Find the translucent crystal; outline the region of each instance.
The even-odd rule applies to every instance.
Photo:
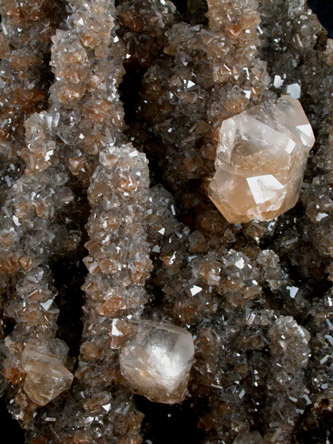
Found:
[[[41,406],[45,405],[71,386],[73,379],[73,375],[63,364],[64,359],[66,358],[68,349],[65,343],[57,339],[46,342],[31,339],[25,348],[22,357],[22,365],[25,372],[27,373],[24,384],[24,390],[32,401]]]
[[[229,222],[234,223],[248,222],[253,219],[264,220],[269,220],[274,218],[293,207],[297,202],[308,155],[315,141],[311,126],[299,101],[286,96],[275,102],[268,101],[236,116],[223,121],[219,131],[219,140],[215,164],[216,172],[209,186],[209,196],[219,210]]]
[[[258,431],[255,431],[251,432],[246,432],[239,435],[237,437],[233,442],[233,444],[264,444],[264,440],[263,439]]]
[[[194,346],[191,334],[184,329],[171,325],[148,321],[145,321],[140,324],[136,337],[123,348],[120,355],[120,362],[122,374],[137,392],[145,396],[152,401],[170,404],[180,402],[185,398],[188,379],[191,366],[194,354]]]

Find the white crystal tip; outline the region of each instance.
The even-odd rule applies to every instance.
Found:
[[[143,321],[139,326],[137,334],[133,340],[126,344],[122,349],[120,355],[120,364],[122,375],[131,385],[136,392],[146,397],[151,401],[170,404],[178,403],[184,400],[187,390],[187,385],[194,354],[194,345],[192,336],[189,332],[182,328],[171,325],[149,321]]]

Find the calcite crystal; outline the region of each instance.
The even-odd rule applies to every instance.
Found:
[[[122,374],[137,392],[145,396],[152,401],[171,404],[183,401],[185,397],[190,370],[194,355],[194,346],[192,336],[189,332],[182,328],[166,324],[149,321],[142,321],[138,328],[135,338],[129,342],[122,348],[120,356],[120,365]]]
[[[311,126],[299,101],[288,96],[284,96],[275,103],[267,101],[240,114],[225,120],[219,129],[218,144],[215,164],[216,172],[209,186],[209,196],[223,216],[231,223],[237,223],[248,222],[254,219],[261,220],[271,220],[293,207],[297,202],[309,152],[314,144],[315,140]]]
[[[24,384],[24,390],[32,401],[41,406],[45,405],[71,386],[73,379],[73,374],[62,364],[67,357],[68,348],[64,342],[58,339],[54,339],[47,342],[33,340],[29,341],[24,350],[22,357],[22,366],[27,375]]]

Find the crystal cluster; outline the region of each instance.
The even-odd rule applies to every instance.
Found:
[[[269,396],[268,397],[266,410],[267,420],[267,431],[265,437],[272,442],[285,442],[291,434],[298,416],[297,410],[303,408],[310,402],[308,394],[309,392],[305,385],[304,376],[304,370],[307,366],[310,356],[310,350],[309,346],[310,334],[305,328],[301,326],[290,316],[281,316],[276,320],[268,332],[268,336],[270,340],[271,360],[271,367],[268,377]],[[285,416],[287,420],[280,420]],[[270,381],[273,377],[274,384]]]
[[[123,118],[124,113],[117,88],[122,77],[124,69],[122,64],[125,57],[124,45],[115,32],[115,9],[113,1],[97,0],[87,3],[77,0],[70,1],[71,13],[67,18],[65,29],[58,29],[52,39],[52,52],[51,65],[56,81],[50,88],[52,108],[60,113],[61,122],[56,135],[66,147],[64,151],[64,162],[71,173],[85,189],[89,186],[89,179],[97,165],[98,154],[115,136],[124,125]]]
[[[84,306],[85,320],[78,370],[76,376],[82,385],[87,413],[90,409],[88,399],[101,398],[101,401],[92,401],[95,420],[86,423],[87,415],[83,415],[80,426],[88,436],[94,436],[99,421],[103,420],[105,424],[112,420],[111,412],[126,415],[130,413],[135,418],[127,431],[118,433],[134,440],[138,439],[137,435],[141,420],[129,396],[122,400],[122,407],[105,409],[105,405],[113,400],[104,400],[104,393],[112,392],[114,383],[119,382],[116,372],[117,368],[117,350],[136,332],[132,320],[138,320],[147,299],[144,285],[151,269],[151,263],[149,257],[149,247],[146,241],[146,209],[148,201],[148,191],[149,181],[147,160],[144,154],[138,152],[132,145],[110,146],[101,152],[99,163],[91,179],[91,184],[88,190],[88,196],[92,209],[87,226],[89,240],[85,245],[89,252],[84,262],[89,272],[83,288],[86,294],[86,302]]]
[[[327,443],[332,441],[333,247],[332,228],[332,150],[333,44],[303,0],[174,0],[39,0],[2,0],[0,37],[1,67],[0,95],[3,113],[0,118],[0,319],[1,401],[24,430],[26,443],[35,444],[129,444],[154,443],[258,444]],[[227,189],[231,192],[232,211],[225,206]]]
[[[234,117],[224,120],[219,130],[219,138],[215,163],[216,173],[208,188],[210,197],[220,211],[230,223],[248,222],[254,219],[261,220],[271,220],[294,206],[297,202],[309,151],[312,147],[315,141],[311,126],[298,100],[293,99],[288,96],[283,96],[277,103],[265,102]]]
[[[51,2],[40,0],[25,0],[20,2],[16,1],[2,1],[0,7],[0,12],[2,20],[1,26],[2,30],[0,37],[1,78],[0,95],[0,100],[2,111],[0,119],[1,124],[0,137],[0,154],[6,158],[10,158],[14,164],[19,161],[17,157],[24,146],[24,120],[34,112],[43,110],[46,105],[49,85],[47,74],[48,69],[47,62],[50,53],[51,39],[62,19],[62,2],[58,0]]]
[[[37,406],[30,405],[33,400],[37,405],[53,398],[46,395],[43,400],[29,389],[21,391],[29,378],[22,362],[21,356],[29,338],[47,342],[55,337],[57,329],[57,320],[59,312],[54,302],[57,292],[49,265],[52,260],[71,251],[77,244],[77,232],[69,230],[61,219],[66,213],[68,206],[73,200],[73,192],[63,184],[67,181],[67,175],[59,161],[58,148],[52,139],[51,130],[48,124],[48,114],[44,112],[39,114],[34,114],[26,120],[26,152],[28,156],[24,174],[13,184],[1,209],[3,224],[1,228],[1,253],[0,270],[3,281],[7,283],[7,288],[11,293],[4,303],[4,315],[15,321],[15,328],[5,339],[5,356],[3,374],[6,381],[12,384],[12,395],[19,406],[27,404],[24,414],[18,415],[24,422],[29,420]],[[60,384],[57,394],[68,388],[68,384]],[[35,383],[40,379],[35,372]],[[30,387],[34,381],[26,383]],[[10,407],[16,408],[16,403]]]

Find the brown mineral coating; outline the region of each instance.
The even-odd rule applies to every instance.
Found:
[[[84,189],[90,184],[88,195],[92,210],[88,225],[89,242],[85,245],[90,254],[84,261],[90,273],[84,286],[87,296],[83,310],[85,315],[81,354],[73,390],[80,393],[79,398],[75,396],[64,405],[64,411],[78,410],[76,426],[66,431],[66,439],[75,439],[81,434],[98,438],[98,421],[107,421],[110,425],[103,439],[111,439],[115,436],[131,439],[136,442],[141,442],[138,432],[142,417],[135,409],[131,400],[131,393],[123,389],[119,396],[114,394],[111,405],[111,390],[115,392],[114,383],[117,379],[116,354],[113,350],[121,338],[112,339],[112,326],[114,317],[121,322],[121,318],[142,307],[146,299],[141,287],[144,283],[144,276],[150,268],[150,259],[138,250],[138,242],[144,235],[142,220],[137,217],[138,212],[143,212],[144,201],[142,191],[148,188],[147,176],[148,172],[144,157],[129,145],[123,149],[115,148],[115,154],[109,149],[103,150],[98,163],[98,153],[117,138],[121,139],[120,130],[123,126],[123,110],[118,98],[117,85],[122,73],[123,45],[114,32],[114,5],[107,1],[95,1],[85,5],[80,2],[72,2],[72,15],[68,18],[65,30],[58,30],[53,39],[51,64],[57,80],[50,90],[50,116],[51,134],[60,142],[58,150],[64,167],[68,167],[76,178],[76,183]],[[127,418],[123,428],[111,426],[117,417],[121,424],[122,411],[126,412]],[[117,249],[114,245],[119,230],[124,239],[124,247]],[[113,157],[121,156],[117,151],[128,152],[129,162],[122,158],[116,166]],[[127,249],[131,242],[136,248],[131,261],[127,257]],[[63,425],[56,422],[52,427],[55,433],[61,433]],[[137,169],[131,166],[133,154],[140,159]],[[128,334],[132,331],[126,324],[116,331]],[[128,205],[128,213],[117,214],[124,203]],[[126,215],[128,228],[121,226],[122,218]],[[115,261],[125,270],[117,275],[118,266]],[[136,215],[137,224],[131,223],[132,216]],[[89,419],[92,411],[95,419],[93,423]],[[112,180],[116,185],[116,189],[111,188]],[[48,382],[43,380],[46,392]],[[114,230],[114,237],[109,232],[110,228]],[[136,198],[140,201],[140,206],[134,202]],[[116,224],[111,225],[116,215]],[[109,350],[100,344],[106,343]],[[103,218],[105,225],[99,225]],[[71,145],[70,149],[66,149],[67,144]],[[99,231],[104,228],[104,235]]]
[[[89,255],[83,260],[89,272],[83,287],[86,294],[86,301],[84,307],[85,318],[79,366],[76,376],[81,384],[85,399],[90,399],[100,392],[110,392],[118,379],[116,361],[116,350],[135,334],[135,328],[128,320],[138,320],[147,299],[146,293],[143,287],[151,269],[151,263],[149,257],[149,247],[146,241],[146,209],[148,202],[148,190],[149,182],[147,161],[145,155],[138,152],[132,145],[110,146],[101,152],[99,163],[91,179],[91,184],[88,190],[88,198],[93,210],[88,220],[87,229],[90,239],[86,244]],[[109,402],[105,401],[97,406],[87,406],[86,411],[92,411],[105,422],[109,422],[117,411],[114,407],[104,408]],[[89,431],[94,435],[94,424],[86,424],[84,416],[78,417],[79,427]],[[139,439],[137,432],[138,425],[135,421],[125,436],[135,440]],[[136,419],[141,420],[129,396],[127,402],[127,409]],[[103,376],[102,365],[106,370]]]
[[[198,337],[198,349],[203,358],[195,366],[197,372],[192,384],[202,381],[204,389],[196,389],[199,416],[202,403],[201,396],[207,400],[207,389],[211,391],[209,404],[213,406],[206,421],[203,417],[199,425],[210,432],[214,439],[230,440],[246,426],[246,418],[250,411],[256,418],[256,410],[246,393],[250,392],[253,400],[261,404],[261,393],[265,383],[265,367],[261,370],[266,341],[262,336],[274,315],[272,304],[266,296],[269,291],[283,295],[286,313],[290,312],[297,316],[297,307],[311,308],[304,296],[307,292],[306,286],[296,294],[295,304],[291,298],[293,283],[283,270],[273,250],[264,251],[259,258],[260,248],[254,244],[264,237],[268,243],[272,236],[281,234],[281,243],[270,244],[277,249],[285,261],[294,244],[293,230],[287,231],[292,221],[288,216],[279,223],[263,224],[253,223],[245,227],[228,227],[194,187],[195,181],[210,173],[209,166],[215,158],[212,132],[206,122],[210,120],[216,126],[225,118],[242,111],[250,105],[248,94],[252,103],[258,103],[255,93],[265,88],[269,81],[263,63],[247,60],[246,45],[256,47],[258,14],[254,9],[256,5],[252,3],[253,11],[248,11],[249,4],[242,3],[240,10],[235,10],[234,6],[224,1],[220,11],[226,16],[228,12],[231,21],[217,18],[218,3],[211,2],[211,27],[226,26],[230,40],[226,46],[235,43],[234,49],[225,52],[220,71],[214,67],[219,66],[218,51],[214,52],[213,40],[205,47],[200,46],[199,33],[204,35],[204,30],[184,24],[176,24],[167,34],[168,40],[163,50],[171,59],[162,56],[145,74],[141,101],[137,112],[151,133],[163,141],[163,154],[156,158],[156,153],[147,143],[147,150],[164,174],[163,182],[177,196],[178,214],[194,231],[182,233],[177,224],[174,236],[165,235],[165,247],[161,246],[164,232],[168,233],[168,223],[163,215],[152,245],[156,261],[155,284],[164,291],[162,308],[149,310],[149,314],[158,318],[165,316],[170,322],[195,323],[206,318],[215,319],[214,313],[223,309],[226,317],[236,321],[235,336],[226,337],[225,333],[214,328],[213,336],[215,343],[210,351],[206,349],[206,343]],[[252,388],[244,387],[244,392],[237,384],[233,393],[221,392],[219,387],[232,386],[232,379],[219,377],[220,358],[226,360],[224,373],[230,374],[239,360],[245,374],[234,376],[243,380],[252,379]],[[211,355],[224,342],[224,349],[233,351],[228,365],[228,354],[216,359],[216,365],[211,383],[207,383],[207,361],[211,369]],[[293,431],[279,435],[275,429],[271,436],[269,430],[266,435],[287,443]],[[257,355],[251,364],[244,356],[244,349],[257,350]],[[302,11],[292,7],[288,13],[295,24]],[[204,273],[206,263],[208,269],[217,270],[219,281]],[[234,338],[238,335],[247,337],[238,346]],[[249,28],[245,18],[246,12],[254,32],[244,32]],[[279,410],[282,428],[286,421],[283,411]],[[212,64],[205,62],[205,57],[216,55]],[[214,86],[205,100],[205,91],[214,81]],[[237,307],[242,307],[243,315],[231,312]],[[275,91],[263,93],[267,98],[274,98]],[[214,77],[215,73],[223,72],[222,66],[225,70],[224,77]],[[133,125],[133,137],[141,138]],[[307,268],[303,260],[299,265],[301,269]],[[209,75],[211,65],[217,70]],[[203,66],[205,70],[205,76],[199,73]],[[227,62],[235,69],[234,75]],[[235,248],[226,255],[231,245]],[[244,30],[237,35],[237,29]],[[327,259],[320,259],[325,265]],[[243,316],[248,320],[244,325]],[[244,236],[248,243],[244,244]]]
[[[26,147],[25,151],[27,163],[25,173],[13,184],[1,209],[5,225],[0,232],[8,242],[2,242],[1,249],[3,260],[1,271],[3,280],[7,281],[12,291],[11,297],[4,302],[4,315],[16,321],[14,329],[5,339],[6,370],[5,379],[10,383],[17,382],[11,391],[13,396],[26,397],[27,393],[36,404],[44,405],[54,398],[52,390],[46,388],[48,380],[43,380],[44,372],[32,367],[27,371],[21,363],[21,354],[25,349],[28,338],[39,338],[46,342],[53,338],[57,329],[56,323],[59,312],[54,303],[57,292],[53,285],[53,277],[49,267],[49,262],[56,257],[70,251],[77,242],[77,233],[70,233],[58,216],[65,212],[64,208],[73,201],[73,193],[64,184],[68,177],[59,163],[59,153],[50,133],[49,120],[50,114],[45,112],[38,114],[34,114],[25,121],[26,133]],[[54,393],[58,394],[69,387],[68,382],[72,377],[69,371],[62,365],[53,376]],[[27,408],[22,414],[22,426],[31,421],[34,409],[28,401]],[[17,381],[15,369],[20,369],[22,376]],[[13,413],[17,407],[15,402],[11,405]],[[63,382],[61,373],[67,382]],[[17,258],[14,262],[13,257]]]
[[[10,351],[3,373],[10,384],[8,395],[10,410],[27,430],[27,442],[106,442],[140,442],[141,413],[132,406],[132,390],[120,379],[117,350],[136,334],[126,316],[139,316],[147,299],[144,318],[190,327],[196,338],[196,358],[189,388],[196,424],[204,433],[203,443],[248,443],[305,441],[302,434],[306,427],[311,438],[317,431],[324,443],[329,429],[330,389],[331,296],[328,278],[333,273],[328,261],[332,253],[330,180],[331,176],[331,127],[332,48],[318,23],[299,0],[291,2],[265,0],[258,11],[256,2],[208,1],[208,25],[183,22],[170,1],[119,1],[118,16],[110,3],[92,2],[86,10],[79,1],[71,3],[71,13],[53,39],[52,68],[57,76],[51,89],[49,113],[58,124],[45,131],[47,144],[56,141],[56,154],[47,159],[47,150],[25,150],[28,176],[6,197],[24,223],[24,229],[5,219],[7,231],[2,232],[1,241],[8,273],[21,268],[25,278],[34,276],[27,269],[44,268],[50,256],[70,255],[59,240],[66,238],[61,211],[69,218],[75,201],[82,198],[91,182],[89,206],[94,210],[88,224],[89,273],[85,285],[85,326],[80,355],[80,365],[72,389],[39,410],[32,426],[31,417],[36,408],[23,391],[24,372],[19,360],[28,336],[38,322],[38,332],[56,332],[55,313],[41,315],[39,299],[43,304],[56,295],[48,271],[33,289],[12,285],[9,290],[13,297],[6,314],[19,324],[5,342]],[[219,128],[223,120],[286,91],[287,85],[298,82],[301,86],[301,100],[318,139],[307,168],[301,194],[302,205],[270,222],[229,225],[207,199],[207,177],[212,176]],[[129,219],[107,205],[123,190],[132,192],[127,173],[138,159],[120,155],[128,138],[150,158],[152,185],[148,210],[138,200]],[[145,73],[125,128],[118,90],[126,58],[125,69]],[[154,268],[146,289],[142,285],[151,268],[146,260],[139,268],[132,255],[144,239],[143,225],[148,223],[148,236]],[[120,177],[108,159],[97,157],[115,137],[119,164],[126,177]],[[68,167],[73,175],[70,185],[76,199],[67,206],[68,195],[57,192],[67,179]],[[283,88],[273,88],[267,74],[285,76]],[[24,191],[36,186],[37,181],[44,197],[33,199]],[[88,209],[86,204],[75,210],[83,229]],[[48,190],[57,176],[56,198]],[[313,432],[306,417],[322,425]],[[74,60],[64,57],[66,47],[73,49]],[[118,273],[113,264],[133,266]],[[38,244],[47,245],[47,254],[38,252]],[[70,241],[75,253],[79,233]],[[109,245],[104,245],[110,232],[115,236]],[[38,127],[38,120],[30,120],[27,127]],[[38,174],[34,165],[47,168]],[[116,246],[124,246],[119,258]],[[28,310],[20,302],[29,301]]]
[[[21,354],[25,349],[28,338],[41,338],[42,343],[53,339],[57,329],[56,323],[59,312],[54,303],[57,292],[53,285],[53,277],[48,264],[53,260],[77,248],[79,237],[78,231],[68,229],[62,219],[66,213],[66,206],[73,202],[73,192],[63,184],[69,179],[61,162],[59,148],[52,133],[60,114],[53,111],[30,114],[45,107],[45,100],[48,86],[47,71],[43,65],[43,59],[49,57],[50,39],[60,21],[62,12],[59,2],[19,2],[3,2],[5,20],[3,31],[10,41],[13,56],[17,55],[16,50],[21,51],[31,63],[25,66],[17,62],[11,72],[12,80],[2,92],[5,94],[5,103],[17,105],[11,127],[14,132],[15,144],[9,134],[4,144],[3,154],[12,157],[19,154],[26,163],[24,174],[14,184],[9,178],[6,185],[10,188],[5,198],[1,211],[5,225],[1,227],[1,235],[5,242],[1,242],[1,277],[11,290],[11,297],[4,301],[4,314],[15,321],[15,329],[5,340],[5,379],[10,383],[16,382],[16,387],[10,390],[13,397],[26,400],[19,405],[15,402],[11,404],[12,413],[22,420],[22,426],[26,426],[31,420],[38,403],[45,404],[71,385],[72,375],[65,367],[61,366],[51,379],[51,390],[47,389],[48,379],[43,380],[45,371],[38,371],[38,359],[34,369],[30,368],[28,373],[22,366]],[[24,100],[23,108],[14,100],[10,100],[12,85],[15,93],[18,86]],[[31,94],[35,87],[40,88],[39,106]],[[9,73],[6,56],[2,62],[5,73]],[[18,153],[10,152],[11,146],[21,149]],[[11,122],[11,118],[9,114],[2,127]],[[22,375],[18,378],[14,375],[19,367]],[[15,158],[9,166],[15,170]],[[25,129],[25,145],[23,139],[23,124]],[[72,217],[68,217],[66,223],[70,225]],[[26,399],[28,394],[36,404]],[[68,383],[62,382],[61,372]],[[23,411],[17,414],[17,409],[22,407]]]
[[[48,67],[45,61],[49,56],[50,40],[61,20],[63,12],[61,1],[27,0],[22,1],[10,0],[1,1],[0,11],[2,19],[2,33],[0,37],[0,45],[2,78],[5,82],[0,89],[0,99],[2,106],[0,142],[0,153],[13,158],[17,157],[21,148],[24,144],[24,120],[34,112],[44,109],[46,105],[49,83],[47,78]]]

